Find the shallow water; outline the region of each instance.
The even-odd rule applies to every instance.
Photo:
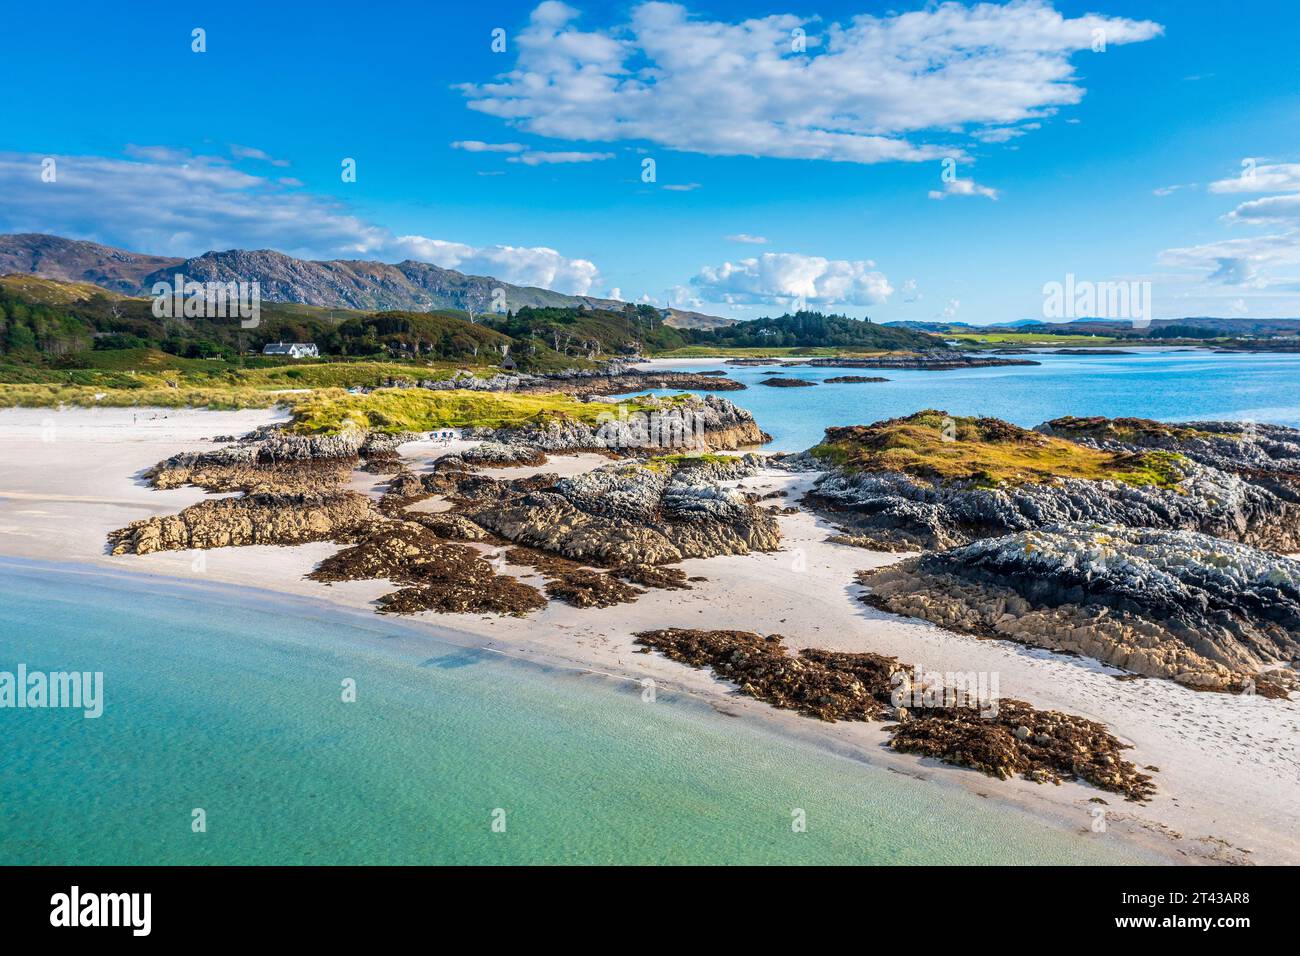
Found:
[[[764,451],[800,451],[819,442],[827,426],[866,424],[932,407],[956,415],[987,415],[1029,428],[1059,416],[1130,416],[1172,421],[1227,419],[1300,426],[1300,354],[1217,354],[1204,350],[1135,350],[1129,355],[1064,356],[1044,354],[1011,357],[1041,361],[1041,365],[935,371],[725,366],[721,360],[655,363],[656,368],[726,369],[729,376],[750,386],[749,390],[718,393],[754,413],[759,425],[775,439]],[[773,375],[822,382],[825,378],[846,375],[882,376],[888,383],[822,384],[809,388],[773,388],[756,384]]]
[[[96,720],[70,710],[0,709],[0,864],[247,863],[1130,863],[1140,858],[1115,835],[1086,833],[1088,820],[1062,830],[954,787],[918,781],[850,760],[684,700],[642,701],[642,687],[523,664],[439,642],[408,625],[319,607],[302,599],[159,581],[80,568],[0,559],[0,669],[103,671],[105,714]],[[193,809],[205,810],[207,832],[191,832]],[[356,680],[356,702],[341,701],[344,678]],[[791,830],[796,809],[806,812],[806,833]]]

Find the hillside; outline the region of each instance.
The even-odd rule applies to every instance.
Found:
[[[626,304],[617,300],[568,295],[541,288],[514,285],[490,276],[474,276],[411,259],[394,264],[365,260],[303,260],[272,250],[243,250],[211,251],[189,259],[140,254],[90,242],[37,234],[0,235],[0,275],[18,273],[71,282],[86,282],[129,296],[148,295],[155,282],[170,282],[176,273],[201,282],[258,281],[263,302],[293,303],[335,309],[424,312],[451,309],[479,314],[492,310],[494,290],[503,290],[505,309],[536,308],[594,308],[621,311]],[[731,320],[689,311],[666,309],[668,325],[683,328],[727,325]]]

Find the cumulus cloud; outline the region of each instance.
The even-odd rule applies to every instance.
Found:
[[[957,298],[948,300],[940,314],[936,317],[950,320],[955,318],[960,308],[960,302]]]
[[[754,235],[742,233],[725,236],[724,238],[729,241],[747,244],[756,244],[758,245],[767,244],[769,240],[765,237],[760,235]]]
[[[583,163],[607,160],[614,157],[614,153],[604,152],[552,151],[530,151],[508,158],[509,162],[521,163],[531,166],[547,164],[564,164]]]
[[[943,190],[932,190],[927,194],[931,200],[942,200],[950,196],[980,196],[996,201],[999,195],[998,190],[990,187],[983,186],[970,179],[953,179],[945,182]]]
[[[1291,231],[1287,233],[1241,238],[1166,250],[1159,256],[1163,264],[1189,268],[1201,274],[1209,282],[1223,285],[1263,288],[1270,284],[1265,270],[1275,267],[1288,267],[1300,265],[1300,232]]]
[[[1027,123],[1018,127],[992,127],[974,131],[970,134],[980,142],[991,144],[999,144],[1024,135],[1029,131],[1040,129],[1041,123]]]
[[[856,16],[840,24],[785,13],[730,22],[693,15],[676,3],[642,2],[632,8],[627,21],[604,30],[583,30],[576,24],[580,11],[554,0],[546,0],[514,38],[515,66],[489,82],[460,85],[470,107],[536,134],[573,141],[642,140],[675,149],[706,154],[818,159],[862,163],[929,160],[962,152],[926,140],[977,127],[987,142],[1011,137],[1034,121],[1084,97],[1070,57],[1092,47],[1095,31],[1103,31],[1109,45],[1142,42],[1164,32],[1158,23],[1090,14],[1068,19],[1040,0],[966,6],[953,1],[902,14]]]
[[[451,144],[452,148],[470,152],[509,153],[519,153],[525,151],[526,147],[522,144],[510,142],[493,144],[482,141],[471,140],[469,141],[456,141]]]
[[[233,144],[229,147],[231,155],[237,159],[247,159],[265,162],[278,167],[285,167],[290,165],[289,161],[275,158],[258,148]]]
[[[1252,159],[1243,160],[1242,171],[1239,176],[1219,180],[1210,184],[1209,191],[1217,193],[1266,192],[1280,191],[1285,192],[1300,191],[1300,164],[1269,164],[1259,165]]]
[[[877,305],[886,301],[894,290],[887,279],[870,260],[835,260],[793,253],[765,253],[760,256],[703,268],[690,282],[697,300],[735,304],[781,304],[801,298],[810,305]]]
[[[1226,216],[1227,221],[1235,223],[1268,224],[1289,224],[1300,225],[1300,193],[1266,197],[1247,201],[1238,206]]]
[[[918,290],[918,284],[916,279],[907,279],[901,288],[901,295],[904,303],[913,303],[919,301],[923,298],[923,294]]]
[[[93,240],[138,251],[183,256],[233,248],[273,248],[302,258],[363,257],[393,261],[413,257],[445,267],[575,294],[587,293],[599,273],[589,260],[566,258],[553,248],[500,245],[480,247],[419,236],[394,236],[388,229],[363,220],[339,202],[294,189],[275,180],[245,173],[216,157],[190,156],[162,147],[135,148],[130,155],[156,157],[149,161],[89,156],[55,156],[56,181],[42,182],[42,154],[0,153],[0,232],[43,232]]]

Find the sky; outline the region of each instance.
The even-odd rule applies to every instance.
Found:
[[[188,256],[214,249],[271,248],[307,258],[414,259],[517,283],[751,319],[801,306],[886,321],[940,319],[981,324],[1045,318],[1050,283],[1148,283],[1154,316],[1300,317],[1300,73],[1294,63],[1300,4],[1189,2],[872,3],[865,0],[714,0],[710,2],[374,3],[70,3],[9,5],[0,34],[0,232],[47,232],[157,254]]]

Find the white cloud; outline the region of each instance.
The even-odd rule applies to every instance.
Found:
[[[412,258],[473,275],[489,275],[517,285],[535,286],[569,294],[587,294],[599,277],[599,269],[590,260],[566,258],[557,251],[546,247],[521,247],[501,245],[478,247],[415,235],[398,237],[385,245],[383,251],[389,259]]]
[[[683,184],[663,184],[662,188],[669,191],[684,192],[690,192],[695,190],[701,188],[701,184],[692,182]]]
[[[451,143],[452,148],[470,152],[509,153],[519,153],[525,151],[526,147],[522,144],[510,142],[493,144],[482,141],[471,140],[469,141],[456,141]]]
[[[1300,225],[1300,193],[1266,197],[1247,201],[1239,205],[1225,217],[1229,222],[1257,224],[1289,224]]]
[[[1227,240],[1162,251],[1159,258],[1164,264],[1192,269],[1210,283],[1257,288],[1264,288],[1272,284],[1267,269],[1300,265],[1300,232],[1292,232]]]
[[[950,320],[955,318],[960,308],[960,301],[957,299],[949,299],[944,308],[940,314],[936,317]]]
[[[1178,191],[1191,188],[1195,188],[1196,183],[1178,184],[1157,188],[1152,191],[1154,196],[1163,197],[1171,195]]]
[[[913,303],[919,301],[923,298],[923,294],[918,290],[918,284],[916,279],[908,279],[903,285],[901,289],[902,298],[904,303]]]
[[[508,162],[522,163],[531,166],[546,164],[563,164],[584,163],[612,159],[615,154],[607,152],[550,151],[528,151],[516,156],[509,157]]]
[[[760,256],[701,269],[690,281],[697,299],[711,302],[780,304],[801,298],[811,305],[876,305],[885,302],[894,290],[887,279],[870,260],[833,260],[794,253],[765,253]]]
[[[859,15],[841,24],[782,13],[733,23],[692,16],[683,5],[646,1],[632,8],[627,22],[602,31],[584,31],[575,24],[579,11],[551,0],[535,9],[527,26],[514,37],[515,66],[491,82],[460,85],[470,107],[536,134],[574,141],[643,140],[666,147],[705,154],[820,159],[861,163],[928,160],[962,153],[919,134],[951,135],[952,131],[979,126],[985,138],[1015,135],[993,132],[1047,116],[1060,106],[1078,103],[1084,94],[1070,61],[1072,54],[1091,49],[1095,30],[1103,30],[1110,45],[1144,41],[1164,32],[1157,23],[1089,14],[1067,19],[1042,0],[1022,0],[1004,5],[944,3],[923,10],[882,16]],[[806,51],[793,50],[792,30],[806,30]]]
[[[135,148],[133,155],[167,156],[167,161],[143,161],[87,156],[56,156],[56,182],[41,181],[41,154],[0,153],[0,232],[41,232],[88,239],[137,251],[180,256],[194,256],[210,250],[272,248],[298,257],[362,257],[394,261],[412,257],[446,267],[574,294],[586,293],[598,277],[598,268],[586,259],[570,259],[551,248],[499,245],[480,247],[419,236],[395,236],[388,230],[355,216],[340,202],[285,187],[278,182],[237,170],[217,157],[190,156],[162,147]]]
[[[1220,193],[1291,191],[1300,191],[1300,164],[1273,164],[1257,165],[1254,160],[1248,159],[1243,161],[1242,171],[1240,175],[1211,183],[1209,188],[1211,192]]]
[[[770,241],[764,236],[741,233],[738,234],[728,235],[724,237],[727,241],[749,244],[755,244],[759,245],[766,244]]]
[[[286,160],[274,158],[261,149],[233,144],[229,147],[231,155],[237,159],[248,159],[266,162],[278,167],[285,167],[291,164]]]
[[[996,201],[999,195],[998,190],[990,187],[983,186],[970,179],[954,179],[945,182],[943,190],[932,190],[927,194],[931,200],[942,200],[950,196],[980,196]]]
[[[1028,123],[1018,127],[992,127],[974,131],[970,134],[981,142],[991,144],[1005,143],[1011,139],[1025,135],[1028,131],[1040,129],[1041,123]]]

